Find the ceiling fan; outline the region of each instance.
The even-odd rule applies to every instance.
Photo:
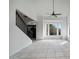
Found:
[[[54,10],[54,0],[53,1],[53,13],[50,15],[57,17],[57,15],[62,15],[59,13],[56,14]]]

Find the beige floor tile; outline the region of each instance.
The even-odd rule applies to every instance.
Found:
[[[33,42],[34,43],[29,46],[30,47],[25,48],[14,55],[9,58],[12,59],[69,59],[70,54],[67,52],[71,51],[68,49],[70,49],[68,45],[69,44],[65,45],[67,44],[63,45],[60,44],[64,41],[60,40],[41,40],[37,41]]]
[[[56,57],[56,59],[66,59],[66,57]]]

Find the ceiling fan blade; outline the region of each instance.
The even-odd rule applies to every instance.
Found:
[[[57,17],[58,16],[54,14],[54,15],[51,16]]]
[[[57,15],[63,15],[61,14],[54,14]]]

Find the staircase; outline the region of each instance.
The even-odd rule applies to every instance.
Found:
[[[34,32],[33,29],[29,28],[29,27],[33,27],[34,26],[35,27],[37,25],[31,25],[29,26],[28,23],[32,21],[35,21],[33,20],[27,16],[23,14],[23,13],[18,10],[16,10],[16,26],[20,28],[19,29],[23,31],[27,36],[33,40],[34,34],[32,34],[36,32],[37,31]],[[35,28],[35,30],[36,30],[36,29]],[[36,34],[35,33],[35,35],[36,35]],[[35,38],[36,40],[36,37]]]

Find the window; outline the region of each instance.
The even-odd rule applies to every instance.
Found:
[[[61,35],[61,23],[50,23],[52,24],[47,24],[47,35]]]
[[[57,29],[56,24],[49,24],[49,35],[57,35]]]

